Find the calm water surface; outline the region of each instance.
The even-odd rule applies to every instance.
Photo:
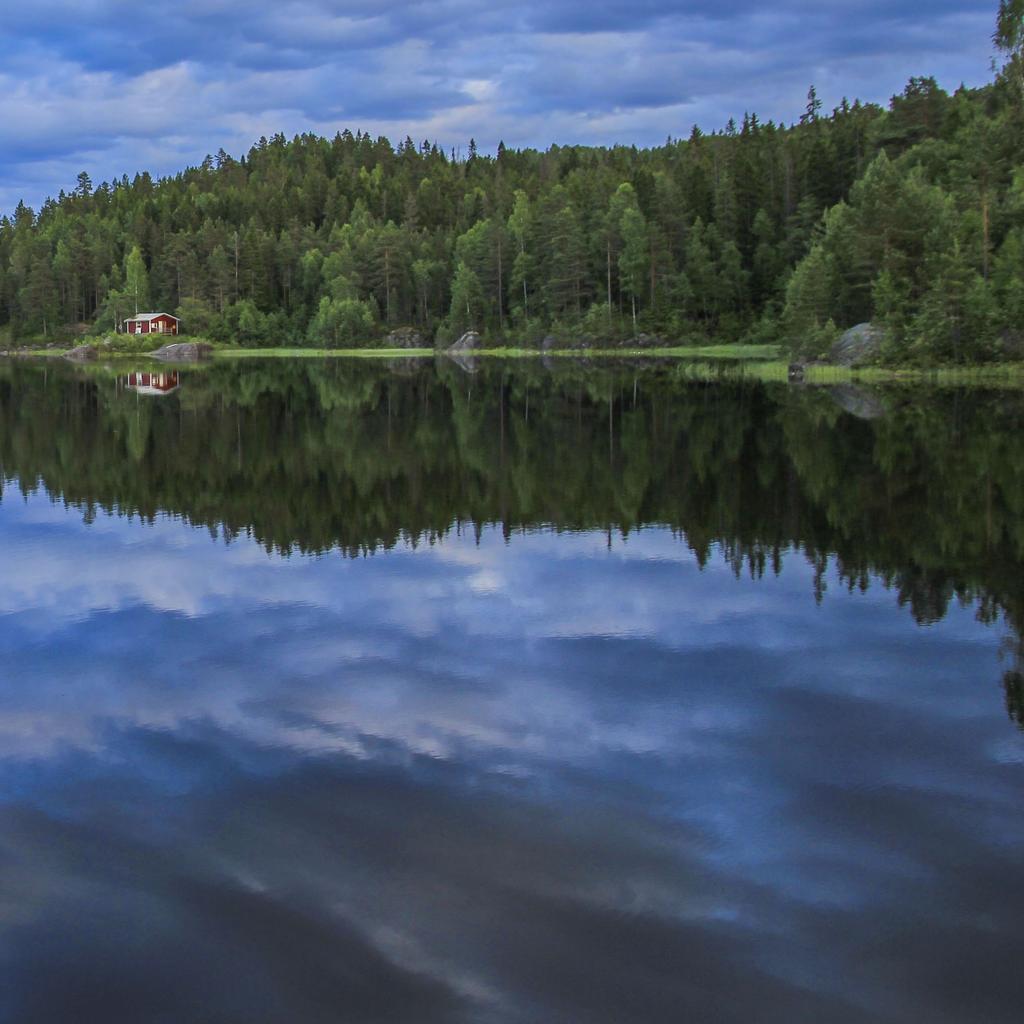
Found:
[[[1018,946],[1024,924],[1024,686],[1019,629],[1024,621],[1024,401],[1018,395],[945,391],[883,394],[694,382],[670,368],[265,362],[195,368],[154,384],[111,371],[0,364],[0,1022],[645,1022],[1019,1022],[1024,1010]]]

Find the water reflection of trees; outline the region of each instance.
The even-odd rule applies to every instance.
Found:
[[[798,550],[813,564],[819,595],[832,565],[845,586],[862,588],[879,577],[921,623],[941,620],[953,600],[974,604],[987,622],[1003,616],[1013,630],[1013,658],[1005,679],[1009,713],[1024,723],[1021,644],[1024,537],[1024,466],[1018,454],[1024,399],[1012,392],[940,391],[890,394],[885,416],[868,422],[844,412],[824,391],[689,381],[675,368],[483,363],[472,375],[452,365],[392,368],[364,362],[266,362],[237,366],[217,364],[189,374],[168,401],[138,403],[111,378],[13,363],[0,369],[0,455],[2,475],[45,490],[92,516],[99,509],[150,518],[167,510],[230,538],[243,531],[278,552],[338,549],[350,556],[392,546],[403,538],[430,540],[453,528],[500,524],[507,535],[539,525],[627,532],[654,522],[676,529],[703,563],[717,545],[737,572],[777,572],[784,552]]]

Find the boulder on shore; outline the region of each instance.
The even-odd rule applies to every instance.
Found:
[[[471,351],[481,347],[481,337],[479,333],[475,331],[467,331],[455,342],[447,348],[447,352],[456,352]]]
[[[181,362],[198,361],[209,357],[213,350],[211,345],[201,342],[187,342],[183,343],[173,343],[165,345],[149,354],[155,358],[171,362]]]
[[[77,362],[84,362],[97,360],[98,355],[97,351],[92,345],[80,345],[65,353],[64,358]]]
[[[886,335],[882,328],[868,323],[862,323],[844,332],[831,348],[828,362],[839,366],[852,367],[865,365],[875,360],[879,356]]]
[[[402,327],[389,332],[384,340],[387,348],[401,348],[416,349],[429,347],[421,333],[413,327]]]

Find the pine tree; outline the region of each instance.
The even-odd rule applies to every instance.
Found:
[[[1002,71],[1016,86],[1019,94],[1024,87],[1024,0],[1000,0],[993,41],[1003,57]]]

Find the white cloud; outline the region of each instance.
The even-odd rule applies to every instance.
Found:
[[[763,118],[792,120],[800,113],[807,87],[814,80],[827,105],[846,95],[884,101],[912,74],[935,72],[946,87],[985,81],[989,74],[991,5],[982,1],[917,10],[917,4],[883,5],[866,0],[838,11],[792,0],[772,7],[695,2],[681,9],[648,2],[536,5],[506,2],[484,7],[464,0],[432,4],[305,0],[281,5],[258,0],[149,5],[145,11],[119,0],[47,1],[0,12],[0,26],[9,41],[0,54],[0,207],[73,187],[77,171],[87,169],[96,182],[138,172],[171,173],[221,148],[242,153],[262,134],[361,129],[393,137],[434,138],[448,149],[475,137],[481,148],[562,143],[659,143],[668,135],[685,135],[694,121],[709,129],[753,109]]]

